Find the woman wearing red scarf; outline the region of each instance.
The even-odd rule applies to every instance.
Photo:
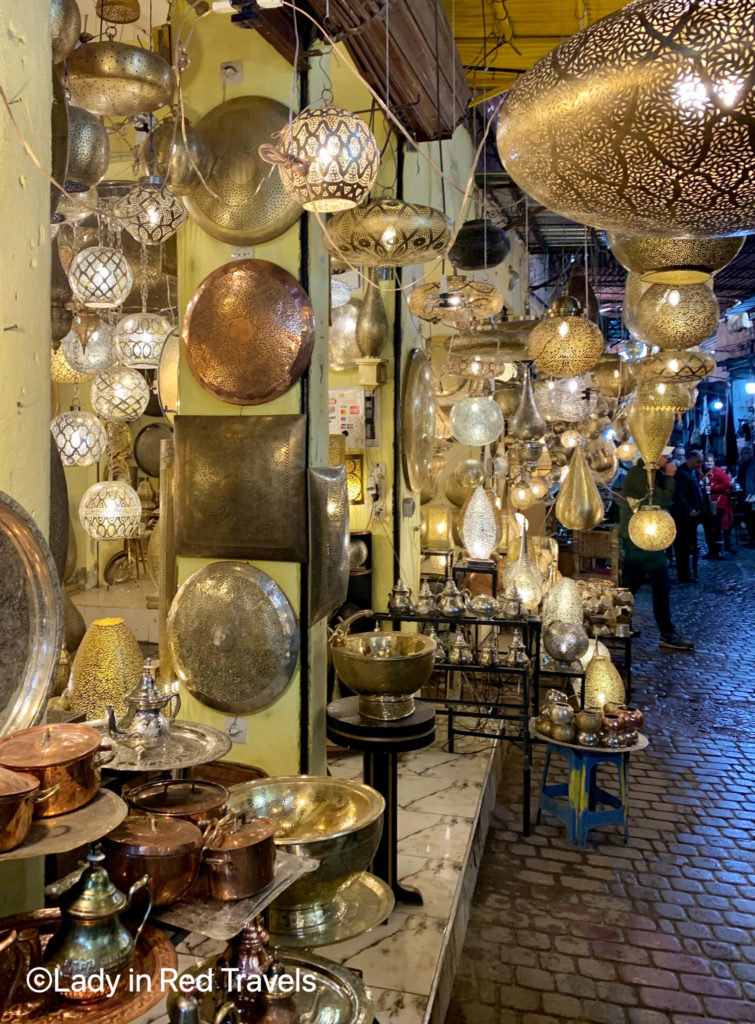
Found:
[[[718,526],[723,537],[724,550],[730,553],[736,553],[731,540],[731,530],[733,523],[733,515],[730,495],[732,480],[725,470],[715,465],[715,458],[711,453],[705,457],[703,482],[709,492],[714,513],[718,521]]]

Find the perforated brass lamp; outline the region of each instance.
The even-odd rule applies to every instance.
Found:
[[[186,209],[165,185],[161,179],[155,176],[143,176],[138,182],[125,196],[116,203],[115,213],[132,236],[138,241],[145,244],[159,244],[174,235],[187,218]]]
[[[529,352],[539,372],[557,377],[571,377],[591,369],[599,360],[603,352],[604,340],[600,329],[581,315],[581,306],[578,300],[569,295],[555,299],[545,317],[532,331],[529,338]]]
[[[636,304],[636,315],[637,325],[646,341],[663,349],[685,349],[699,345],[717,329],[720,312],[719,304],[709,284],[672,285],[651,284],[644,291]]]
[[[480,485],[475,490],[463,510],[461,522],[461,531],[465,547],[471,559],[483,561],[488,560],[501,541],[501,529],[496,510],[484,487]]]
[[[736,258],[744,243],[744,237],[720,238],[676,238],[635,235],[624,235],[614,232],[607,232],[608,243],[616,259],[628,270],[640,274],[645,282],[676,285],[706,282],[714,274]]]
[[[641,506],[634,512],[629,521],[628,530],[630,539],[638,548],[648,551],[663,551],[673,543],[677,532],[674,520],[668,512],[658,506],[649,504]]]
[[[133,285],[133,275],[128,261],[123,253],[115,248],[104,246],[91,246],[81,250],[72,260],[68,272],[69,281],[74,297],[87,308],[114,308],[121,305],[129,294]]]

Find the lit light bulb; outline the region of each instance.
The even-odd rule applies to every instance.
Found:
[[[571,429],[563,432],[560,437],[561,443],[565,448],[570,449],[576,448],[582,442],[582,436],[577,430]]]
[[[530,490],[535,500],[539,500],[545,497],[548,492],[547,486],[543,478],[539,477],[534,477],[530,482]]]
[[[747,382],[745,385],[745,392],[751,395],[755,394],[755,382]]]

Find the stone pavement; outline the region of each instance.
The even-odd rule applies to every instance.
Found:
[[[520,836],[521,758],[519,747],[508,746],[497,806],[482,861],[462,958],[445,1024],[730,1024],[755,1021],[755,656],[755,599],[755,551],[743,549],[733,561],[700,563],[700,584],[672,589],[672,611],[677,629],[697,642],[694,654],[660,651],[648,593],[639,593],[634,621],[643,634],[635,643],[634,701],[644,709],[651,747],[630,759],[630,841],[625,847],[616,827],[592,831],[586,852],[568,847],[561,826],[545,815],[529,839]],[[540,746],[533,767],[533,809],[536,804],[543,758]]]

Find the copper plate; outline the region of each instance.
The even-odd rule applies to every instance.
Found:
[[[349,508],[345,466],[309,469],[309,518],[311,559],[310,564],[310,624],[315,623],[341,606],[346,600],[350,572],[349,549]]]
[[[175,540],[177,554],[186,556],[260,559],[303,562],[307,557],[305,446],[305,417],[298,415],[281,416],[177,416],[175,420]]]
[[[420,492],[428,479],[435,446],[435,400],[433,372],[429,361],[422,349],[415,349],[410,353],[408,368],[406,372],[402,413],[401,440],[405,480],[413,492]]]
[[[146,924],[136,946],[131,968],[134,975],[143,974],[149,976],[151,983],[142,985],[140,992],[129,992],[125,985],[120,987],[112,998],[105,998],[89,1004],[85,1009],[79,1007],[73,1008],[71,1002],[58,998],[53,994],[37,995],[28,989],[23,979],[34,964],[29,962],[31,944],[24,942],[21,947],[25,963],[21,982],[10,1007],[2,1017],[2,1024],[23,1020],[27,1024],[70,1024],[74,1021],[85,1021],[89,1024],[128,1024],[157,1005],[165,994],[161,983],[162,971],[177,966],[177,954],[168,936],[156,926]],[[40,951],[43,952],[51,937],[60,928],[61,914],[58,908],[33,911],[0,920],[0,932],[11,929],[21,932],[37,932]],[[0,995],[9,988],[16,961],[14,947],[12,946],[0,953]]]
[[[228,101],[212,109],[194,125],[212,150],[215,160],[211,173],[206,179],[210,190],[201,185],[183,200],[191,218],[210,235],[232,245],[253,245],[277,237],[295,223],[301,214],[302,208],[289,197],[279,177],[258,155],[259,144],[271,142],[273,135],[282,129],[289,119],[288,107],[274,100],[260,96],[241,96]]]
[[[47,543],[32,518],[14,499],[0,491],[0,663],[0,738],[30,726],[41,718],[58,663],[63,637],[62,597],[57,570]]]
[[[215,562],[193,574],[179,589],[170,608],[167,624],[168,645],[177,675],[192,695],[206,705],[231,714],[244,714],[263,709],[273,703],[289,683],[297,663],[300,641],[296,618],[287,598],[276,582],[261,570],[241,562]]]
[[[299,378],[309,365],[315,340],[314,313],[307,294],[296,279],[280,266],[265,260],[241,259],[222,265],[203,280],[187,307],[182,334],[186,358],[193,375],[204,388],[221,400],[238,405],[255,405],[269,401],[285,393]]]

